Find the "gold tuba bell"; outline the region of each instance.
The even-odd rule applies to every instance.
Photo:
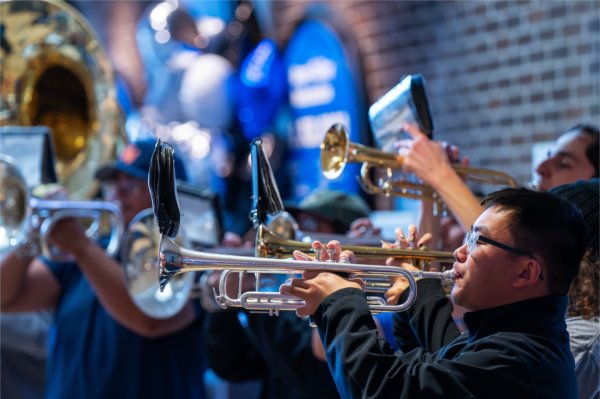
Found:
[[[51,129],[57,156],[57,172],[60,184],[66,187],[74,199],[90,198],[95,192],[94,173],[97,167],[114,159],[118,145],[125,143],[122,115],[116,100],[116,89],[110,62],[96,34],[81,14],[65,2],[44,0],[24,1],[0,1],[3,28],[0,55],[2,98],[0,105],[0,126],[12,125],[25,126],[45,125]]]
[[[359,180],[364,190],[371,194],[382,194],[386,196],[394,195],[408,198],[428,200],[441,201],[438,195],[431,187],[409,179],[404,176],[398,180],[393,180],[393,171],[402,168],[403,157],[396,154],[389,153],[356,143],[350,141],[346,128],[342,124],[336,123],[328,130],[321,145],[321,165],[324,176],[329,179],[338,178],[348,163],[363,163]],[[453,169],[460,175],[470,181],[486,184],[514,187],[518,186],[516,180],[506,173],[494,170],[457,165],[452,165]],[[382,179],[377,183],[372,182],[369,173],[373,167],[386,168],[387,179]]]

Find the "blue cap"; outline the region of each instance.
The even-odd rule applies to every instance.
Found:
[[[107,180],[114,179],[119,172],[123,173],[129,176],[144,180],[148,179],[148,172],[152,156],[157,140],[153,138],[148,139],[143,139],[127,145],[120,154],[117,162],[112,165],[102,167],[96,171],[96,178],[100,180]],[[188,179],[184,165],[180,158],[174,156],[175,175],[177,179],[187,181]]]

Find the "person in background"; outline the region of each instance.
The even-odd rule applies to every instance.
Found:
[[[432,141],[414,125],[405,125],[405,131],[411,136],[413,140],[404,140],[398,143],[399,153],[404,156],[403,169],[409,173],[414,173],[440,195],[464,230],[468,230],[482,210],[478,200],[461,178],[452,168],[450,159],[457,159],[457,153],[450,157],[444,143]],[[599,132],[597,127],[590,125],[576,125],[559,137],[553,150],[548,154],[548,158],[537,167],[536,172],[539,178],[538,191],[547,191],[559,185],[571,183],[581,179],[588,179],[599,176],[598,164],[599,160]],[[429,228],[421,226],[420,231],[433,231],[433,228]],[[423,215],[429,215],[431,211],[423,209]],[[431,206],[427,202],[423,202],[423,207]]]
[[[599,162],[600,156],[599,152],[600,148],[599,141],[600,133],[598,128],[592,125],[580,124],[569,129],[558,138],[554,147],[548,154],[548,158],[538,165],[535,172],[538,176],[538,187],[539,191],[548,191],[558,186],[575,182],[578,180],[585,180],[599,177]]]
[[[0,264],[0,303],[3,312],[49,309],[54,311],[54,320],[50,334],[46,398],[162,398],[166,397],[189,398],[203,398],[204,394],[201,381],[205,360],[202,345],[202,328],[203,310],[190,300],[177,315],[164,319],[155,319],[144,314],[134,303],[125,286],[123,271],[118,259],[109,257],[102,246],[87,237],[78,220],[71,218],[59,219],[49,234],[49,243],[72,257],[72,261],[61,262],[42,257],[34,257],[19,247],[4,256]],[[148,169],[155,144],[154,138],[135,142],[126,146],[114,164],[100,168],[97,173],[105,199],[119,204],[125,226],[140,212],[152,206],[147,183]],[[175,158],[175,170],[178,178],[186,180],[186,173],[180,160]]]
[[[281,311],[278,317],[244,312],[237,309],[228,309],[215,311],[207,316],[206,330],[209,366],[221,378],[234,382],[261,379],[264,383],[261,398],[335,398],[339,397],[323,356],[321,343],[306,320],[299,319],[291,312]],[[358,197],[337,191],[324,190],[316,192],[308,197],[297,206],[286,205],[286,209],[297,221],[304,234],[316,233],[343,234],[347,232],[355,219],[368,216],[370,210],[367,204]],[[253,288],[255,282],[244,279],[243,291]],[[278,283],[272,287],[264,287],[265,290],[277,291]],[[215,273],[211,285],[215,285],[219,275]],[[233,287],[232,291],[237,293],[237,287]]]
[[[344,235],[350,232],[352,228],[359,222],[368,218],[371,210],[367,203],[358,195],[350,195],[341,191],[333,190],[320,190],[308,196],[297,205],[286,203],[285,208],[294,218],[297,222],[301,232],[315,232],[327,234],[335,234]],[[377,235],[381,232],[376,227],[371,227],[371,235]]]
[[[305,272],[302,279],[293,279],[279,289],[282,294],[300,297],[307,303],[296,312],[303,317],[309,315],[317,325],[326,350],[328,361],[339,391],[344,398],[357,396],[415,398],[458,397],[505,398],[517,392],[524,397],[577,398],[577,389],[573,358],[570,351],[565,319],[568,287],[577,274],[584,249],[585,226],[580,212],[574,205],[551,194],[521,189],[504,189],[488,195],[483,201],[484,211],[467,234],[463,245],[455,251],[455,281],[451,296],[453,302],[466,308],[465,321],[469,330],[439,350],[417,348],[403,354],[394,353],[389,346],[380,342],[359,282],[345,279],[329,272]],[[330,242],[336,260],[343,257],[353,258],[353,254]],[[429,294],[419,286],[419,296]],[[297,252],[296,258],[301,259],[306,255]]]
[[[586,250],[581,263],[579,273],[573,282],[569,290],[569,305],[566,322],[569,334],[571,350],[575,359],[575,365],[580,399],[596,399],[600,397],[600,303],[599,299],[600,289],[600,267],[598,255],[599,249],[599,233],[600,181],[597,177],[590,180],[563,185],[550,190],[551,193],[571,202],[581,210],[586,224]]]

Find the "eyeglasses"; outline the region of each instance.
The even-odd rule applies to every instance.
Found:
[[[125,196],[135,196],[140,195],[143,191],[145,184],[146,186],[146,181],[130,180],[123,181],[121,180],[111,180],[102,182],[101,187],[102,194],[105,199],[114,198],[118,195]]]
[[[529,251],[507,245],[482,235],[478,232],[470,231],[466,233],[463,241],[463,245],[467,245],[467,249],[469,253],[475,250],[476,246],[478,242],[483,242],[494,246],[509,252],[530,257],[536,259],[533,255],[533,253]],[[544,279],[542,274],[540,272],[540,280]]]

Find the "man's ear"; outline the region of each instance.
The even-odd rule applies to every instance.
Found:
[[[525,258],[518,262],[518,273],[515,278],[512,285],[516,288],[520,287],[524,287],[534,285],[538,283],[538,281],[543,280],[542,273],[542,267],[539,261],[533,258]]]

